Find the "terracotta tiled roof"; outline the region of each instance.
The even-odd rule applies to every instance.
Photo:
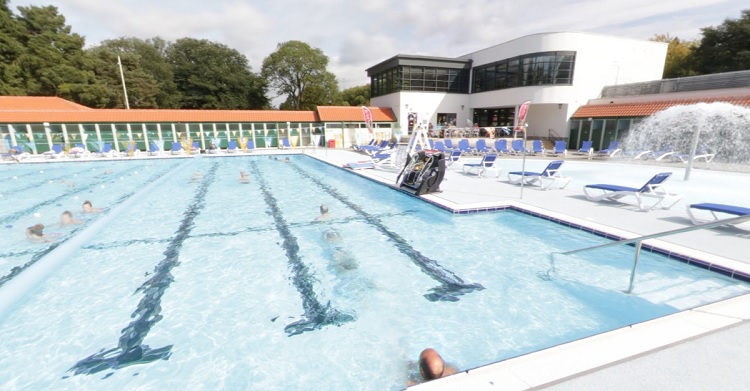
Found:
[[[364,117],[363,112],[361,107],[340,106],[318,106],[317,109],[319,115],[322,122],[348,121],[353,122],[364,122]],[[390,108],[372,107],[368,107],[372,113],[374,122],[398,122]]]
[[[85,106],[57,97],[20,96],[0,96],[0,112],[5,111],[35,111],[39,110],[50,111],[78,111],[93,110]]]
[[[6,96],[0,98],[0,123],[113,123],[170,122],[214,123],[231,122],[316,122],[326,121],[335,122],[343,121],[360,122],[364,121],[361,107],[320,106],[317,111],[244,110],[207,110],[141,109],[126,110],[122,109],[93,109],[56,97],[16,97]],[[380,108],[372,107],[374,122],[397,122],[390,108]]]
[[[150,122],[286,122],[319,122],[316,112],[310,111],[279,111],[275,110],[261,111],[221,110],[134,110],[112,109],[93,109],[86,111],[0,111],[0,123],[39,123],[43,122],[62,123],[114,123],[127,122],[131,123]]]
[[[684,99],[622,103],[600,104],[590,104],[582,106],[573,114],[572,118],[591,118],[634,117],[645,117],[673,106],[700,103],[725,102],[736,105],[750,107],[750,96],[730,96],[728,97],[716,97],[695,99]]]

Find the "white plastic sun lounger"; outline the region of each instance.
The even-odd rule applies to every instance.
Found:
[[[561,172],[560,168],[564,162],[563,160],[557,160],[549,163],[547,167],[541,172],[517,171],[508,173],[508,181],[512,184],[519,184],[522,182],[528,185],[534,185],[538,184],[543,190],[547,190],[554,184],[556,184],[558,188],[563,189],[571,182],[572,178],[564,177]]]
[[[722,204],[708,203],[702,203],[698,204],[692,204],[687,206],[686,209],[688,215],[693,224],[699,224],[711,221],[700,219],[694,214],[693,210],[702,210],[710,212],[714,221],[720,220],[716,213],[727,214],[737,216],[750,215],[750,208]]]
[[[671,194],[667,191],[663,184],[672,174],[671,172],[657,174],[644,185],[640,188],[634,188],[622,186],[605,184],[594,184],[584,186],[584,192],[587,199],[598,202],[603,200],[616,201],[624,197],[631,196],[636,198],[638,206],[641,211],[650,211],[659,206],[663,209],[669,209],[681,199],[682,195]],[[655,203],[651,205],[646,205],[645,198],[651,198],[656,199]],[[602,192],[597,194],[597,191]]]

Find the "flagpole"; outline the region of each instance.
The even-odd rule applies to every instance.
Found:
[[[521,187],[520,195],[520,199],[523,199],[524,188],[525,182],[525,174],[526,152],[527,130],[526,132],[527,125],[525,122],[529,107],[531,102],[526,100],[519,108],[518,117],[518,121],[516,129],[518,129],[519,124],[523,132],[522,157]]]
[[[122,66],[120,57],[119,55],[117,56],[119,69],[121,77],[122,85],[123,88],[126,107],[126,109],[130,110],[128,96],[125,82],[123,69]]]

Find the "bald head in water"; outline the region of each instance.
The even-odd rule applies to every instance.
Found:
[[[427,348],[422,351],[420,355],[419,364],[420,372],[425,380],[433,380],[442,377],[444,370],[444,361],[437,351],[431,348]]]

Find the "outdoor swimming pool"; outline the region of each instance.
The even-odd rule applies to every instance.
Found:
[[[538,277],[550,267],[549,254],[607,242],[604,238],[514,211],[457,216],[400,193],[303,156],[293,156],[289,164],[261,156],[2,166],[0,177],[4,184],[0,265],[0,297],[25,288],[29,291],[0,314],[0,384],[3,389],[193,389],[401,389],[406,383],[409,362],[426,346],[434,347],[460,369],[472,368],[750,291],[744,283],[650,253],[642,254],[634,295],[625,295],[634,249],[625,247],[557,261],[558,275],[550,281]],[[65,208],[77,213],[84,198],[108,210],[73,228],[48,227],[64,244],[32,244],[24,238],[24,228],[38,222],[51,226]],[[19,282],[53,262],[66,245],[74,248],[48,276],[26,286]],[[331,219],[314,223],[321,202],[330,207]],[[239,183],[239,170],[250,173],[250,184]],[[323,239],[333,229],[340,238]]]

